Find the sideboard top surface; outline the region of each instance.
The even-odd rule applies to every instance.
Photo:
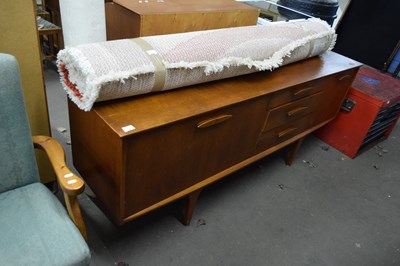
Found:
[[[221,108],[225,106],[238,103],[316,79],[361,66],[358,62],[333,52],[328,52],[323,55],[284,66],[272,71],[265,71],[222,80],[205,83],[168,91],[137,96],[111,101],[96,103],[92,110],[121,138],[171,123]],[[131,125],[136,129],[126,132],[121,128]]]

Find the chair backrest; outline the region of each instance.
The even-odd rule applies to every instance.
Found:
[[[6,191],[35,182],[39,182],[39,176],[32,141],[30,129],[26,113],[22,90],[21,86],[19,69],[17,61],[14,56],[0,53],[0,193]]]

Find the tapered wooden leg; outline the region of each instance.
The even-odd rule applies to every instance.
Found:
[[[83,219],[78,201],[76,196],[71,196],[65,193],[64,192],[64,197],[68,212],[71,219],[74,223],[81,233],[84,239],[87,241],[87,233],[85,224]]]
[[[298,152],[301,146],[304,141],[305,137],[303,137],[295,142],[292,147],[290,151],[286,160],[286,165],[290,166],[293,163],[294,159]]]
[[[185,225],[189,225],[191,221],[194,210],[195,207],[199,196],[201,191],[201,189],[200,189],[191,193],[187,196],[187,200],[183,217],[183,224]]]

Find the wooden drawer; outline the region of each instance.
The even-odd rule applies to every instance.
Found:
[[[261,135],[258,140],[256,148],[256,152],[261,152],[284,141],[289,139],[306,130],[312,124],[314,119],[314,114],[309,115],[301,118],[287,123],[279,127],[273,129]]]
[[[312,95],[290,103],[269,110],[264,127],[263,132],[267,131],[271,129],[292,121],[309,114],[317,110],[318,105],[322,92],[317,93]]]
[[[319,80],[314,80],[309,82],[292,87],[280,92],[276,93],[272,95],[269,107],[272,108],[276,107],[280,105],[285,104],[298,99],[315,94],[316,93],[322,91],[323,87],[323,80],[317,79]]]

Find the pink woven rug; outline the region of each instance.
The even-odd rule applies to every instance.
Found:
[[[200,83],[246,74],[258,71],[271,70],[283,65],[321,54],[333,48],[336,38],[334,30],[324,21],[317,19],[288,22],[277,22],[262,26],[252,26],[145,37],[81,45],[67,48],[59,52],[57,61],[62,84],[71,99],[80,108],[86,111],[90,110],[95,102],[131,96],[158,91],[163,91]]]

